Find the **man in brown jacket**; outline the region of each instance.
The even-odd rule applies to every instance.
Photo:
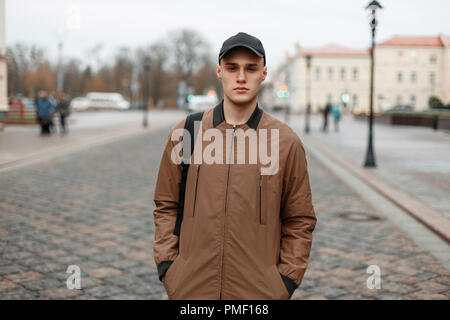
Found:
[[[154,197],[155,204],[154,217],[155,224],[154,257],[160,279],[163,283],[170,299],[289,299],[302,280],[308,264],[316,218],[312,202],[305,152],[302,142],[291,128],[262,110],[258,105],[257,97],[261,84],[267,75],[266,58],[262,43],[256,38],[244,33],[239,33],[225,41],[219,54],[217,74],[223,85],[224,99],[217,105],[204,113],[187,174],[182,224],[179,235],[174,231],[176,222],[182,169],[180,165],[181,138],[185,120],[181,121],[171,130],[161,161]]]

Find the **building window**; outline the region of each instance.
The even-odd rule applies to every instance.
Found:
[[[356,81],[358,80],[358,75],[359,77],[358,73],[358,69],[356,68],[354,68],[353,70],[352,77],[353,75],[353,80]]]
[[[416,63],[418,62],[418,58],[417,53],[416,51],[411,51],[411,57],[413,62]]]
[[[432,72],[431,71],[429,79],[430,83],[430,84],[434,85],[436,81],[436,77],[434,73]]]
[[[333,80],[333,70],[334,69],[330,68],[328,70],[328,80]]]
[[[410,98],[410,103],[412,107],[413,105],[413,108],[416,104],[416,97],[413,95],[411,95]]]
[[[416,72],[412,72],[411,75],[411,81],[412,83],[416,83],[417,81],[417,76]]]
[[[358,97],[355,93],[352,98],[352,101],[353,107],[357,107],[358,105]]]
[[[341,68],[340,73],[340,78],[341,80],[345,80],[346,74],[345,69],[343,68]]]
[[[321,69],[317,68],[315,70],[315,80],[320,80],[320,70]]]
[[[328,94],[327,97],[327,103],[332,103],[332,94]]]
[[[431,55],[430,58],[430,64],[436,64],[437,62],[437,56],[435,55]]]
[[[401,51],[398,51],[398,55],[399,57],[403,56],[403,51],[399,50]]]
[[[400,94],[398,97],[397,95],[396,103],[397,105],[401,105],[402,103],[402,97]]]
[[[403,80],[403,76],[402,72],[398,72],[397,77],[398,82],[401,83]]]

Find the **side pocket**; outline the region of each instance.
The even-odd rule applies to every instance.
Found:
[[[196,201],[197,197],[197,192],[199,176],[200,169],[200,165],[198,165],[196,172],[196,179],[194,195],[193,209],[192,216],[196,215],[195,214]]]
[[[166,272],[166,273],[162,280],[169,298],[170,299],[171,297],[176,291],[178,287],[178,280],[180,276],[180,272],[182,272],[182,268],[185,262],[183,258],[179,255],[177,257],[171,265]]]

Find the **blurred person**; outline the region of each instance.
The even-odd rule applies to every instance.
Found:
[[[323,110],[323,122],[322,131],[324,132],[328,132],[328,117],[331,110],[331,104],[329,103],[328,102]]]
[[[39,124],[41,124],[41,120],[38,113],[38,104],[39,100],[42,96],[42,90],[39,90],[35,95],[34,101],[35,103],[35,107],[36,119]]]
[[[219,53],[216,73],[222,85],[224,96],[221,102],[202,113],[196,113],[177,123],[170,132],[161,160],[154,196],[155,205],[154,216],[155,228],[153,250],[159,278],[163,283],[170,299],[277,299],[288,300],[302,281],[308,262],[316,219],[312,199],[304,147],[297,134],[286,124],[270,115],[258,106],[258,94],[267,74],[265,51],[260,40],[250,35],[241,32],[225,40]],[[195,130],[190,125],[192,119],[201,118],[200,142],[203,132],[214,134],[214,140],[230,141],[221,145],[217,163],[179,163],[173,160],[180,144],[188,149],[184,142],[175,141],[173,134],[188,127],[187,133]],[[275,172],[267,173],[261,159],[251,164],[230,163],[231,155],[235,154],[234,141],[239,139],[233,135],[270,133],[271,155],[276,158],[277,168]],[[194,147],[193,154],[201,147],[200,143]],[[274,143],[278,146],[277,151],[272,150]],[[235,155],[241,155],[239,146]],[[271,135],[277,131],[276,139]]]
[[[37,111],[38,119],[40,123],[41,127],[41,135],[49,135],[50,133],[50,127],[52,116],[55,110],[55,107],[51,100],[48,97],[48,95],[46,91],[42,91],[41,96],[38,101],[37,106]]]
[[[50,133],[57,133],[54,118],[54,116],[56,112],[56,104],[57,102],[54,97],[55,95],[53,91],[52,94],[48,96],[48,98],[53,106],[55,107],[53,111],[50,116],[49,125]]]
[[[339,105],[332,105],[331,110],[333,116],[334,122],[334,127],[336,132],[340,131],[339,130],[339,125],[340,115],[341,113]]]
[[[60,121],[60,134],[65,134],[68,130],[66,124],[66,119],[70,114],[70,99],[68,99],[65,93],[66,92],[60,92],[59,98],[58,98],[56,106],[56,111],[58,112]]]

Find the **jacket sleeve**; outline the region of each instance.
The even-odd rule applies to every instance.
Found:
[[[314,230],[316,222],[316,218],[312,202],[312,199],[307,168],[307,162],[303,145],[299,138],[296,135],[296,140],[290,150],[283,175],[283,190],[281,208],[281,236],[280,261],[278,269],[287,288],[290,296],[301,283],[308,264],[312,240],[312,233]]]
[[[153,212],[155,227],[153,251],[155,263],[157,265],[159,280],[161,281],[167,270],[178,255],[178,250],[179,240],[178,236],[173,234],[176,220],[179,196],[179,187],[181,179],[181,166],[172,162],[171,157],[172,150],[178,141],[171,141],[172,130],[168,138],[161,160],[154,196],[154,201],[156,208]]]

